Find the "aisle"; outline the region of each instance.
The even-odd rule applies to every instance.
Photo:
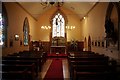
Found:
[[[62,59],[60,58],[58,59],[54,58],[53,57],[52,62],[45,76],[44,80],[64,80],[63,76],[63,72]]]

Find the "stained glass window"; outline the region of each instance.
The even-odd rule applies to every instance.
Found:
[[[24,45],[28,45],[29,41],[29,25],[27,17],[26,19],[25,17],[23,29],[24,37],[23,35],[24,41]]]
[[[8,18],[6,9],[4,5],[4,2],[2,5],[2,13],[0,13],[0,45],[4,46],[2,47],[7,47],[7,32],[8,22]]]
[[[4,44],[3,39],[3,35],[2,31],[3,31],[2,18],[2,14],[0,12],[0,45],[3,45]]]
[[[60,13],[57,13],[53,19],[52,26],[53,26],[52,29],[52,37],[65,37],[65,21],[63,17]]]

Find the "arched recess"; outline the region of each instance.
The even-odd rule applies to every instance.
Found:
[[[110,20],[111,19],[111,15],[113,10],[113,7],[115,7],[117,11],[117,16],[118,16],[118,24],[117,25],[118,30],[114,30],[115,27],[113,27],[113,29],[111,29],[113,33],[112,35],[111,32],[109,31],[108,32],[110,32],[110,33],[107,33],[107,29],[105,25],[105,30],[106,30],[106,43],[110,42],[116,44],[116,42],[118,42],[117,46],[118,46],[118,50],[120,50],[120,46],[119,45],[120,45],[120,3],[119,2],[111,2],[109,4],[106,12],[105,24],[106,24],[107,20]],[[112,36],[111,36],[107,38],[107,34]],[[110,30],[110,27],[107,28]],[[108,47],[107,45],[106,47]],[[111,26],[111,25],[108,25]],[[108,24],[110,24],[108,23]],[[111,20],[112,21],[112,20]],[[114,23],[113,23],[114,24]]]
[[[88,51],[91,51],[91,37],[89,35],[88,40]]]
[[[2,5],[2,16],[1,20],[2,18],[1,23],[0,32],[1,30],[0,34],[2,35],[0,35],[1,39],[0,40],[1,44],[3,47],[7,47],[7,35],[8,21],[8,17],[6,8],[3,2]]]
[[[58,7],[54,14],[52,15],[50,19],[50,23],[52,27],[52,29],[51,29],[51,33],[50,33],[50,44],[51,44],[51,46],[66,46],[66,41],[67,41],[66,36],[68,34],[66,33],[66,27],[65,27],[67,25],[68,21],[66,15],[60,10],[60,7]],[[55,31],[55,29],[54,28],[56,28],[56,31],[57,31],[58,27],[60,27],[60,30],[62,30],[63,28],[61,28],[61,27],[64,27],[64,35],[63,34],[62,35],[56,35],[55,37],[53,33],[54,33],[53,31]],[[63,25],[59,25],[63,23]],[[58,32],[55,33],[55,34],[57,34]],[[63,21],[65,22],[63,23]],[[59,23],[61,23],[59,24]],[[64,20],[63,19],[64,19]],[[54,26],[55,25],[55,26]],[[57,25],[58,25],[58,26]]]
[[[27,16],[24,20],[23,27],[23,42],[24,46],[25,46],[29,45],[30,39],[29,32],[30,34],[29,24]]]

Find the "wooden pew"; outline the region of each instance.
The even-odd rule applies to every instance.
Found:
[[[33,73],[39,75],[38,74],[38,71],[41,71],[42,64],[43,65],[46,61],[47,56],[46,58],[47,54],[48,53],[42,52],[34,52],[24,51],[22,52],[21,52],[10,55],[3,57],[2,58],[2,64],[3,62],[2,66],[3,64],[5,65],[1,67],[3,67],[3,72],[0,73],[2,74],[3,73],[4,74],[4,78],[8,78],[7,77],[6,75],[10,76],[10,77],[15,75],[15,73],[17,77],[18,75],[16,74],[19,74],[19,79],[20,77],[20,73],[22,77],[22,74],[25,74],[27,77],[27,75],[32,77],[32,80],[36,79],[34,77],[36,77],[36,75],[34,76]],[[24,71],[24,69],[22,65],[25,65],[23,66],[28,65],[32,65],[30,64],[34,64],[34,71],[32,70],[31,72],[30,68],[28,71],[28,67],[26,70],[26,67]],[[13,70],[11,69],[10,65],[13,65]],[[17,68],[19,67],[15,65],[19,65],[21,67]],[[7,74],[10,74],[11,72],[11,76]],[[9,64],[9,69],[8,67]],[[21,69],[23,68],[23,70]],[[12,78],[14,78],[13,76]],[[21,80],[23,80],[22,78]],[[26,74],[27,73],[29,74]],[[23,76],[24,78],[24,75]]]
[[[88,79],[93,80],[91,79],[95,80],[93,79],[98,80],[98,79],[105,80],[103,79],[108,80],[110,80],[107,78],[111,77],[109,78],[115,79],[115,76],[116,72],[111,71],[109,67],[110,66],[104,65],[72,65],[73,67],[73,78],[76,79],[74,80],[79,79],[77,80],[82,79],[84,80],[85,77],[86,80],[90,80]]]
[[[101,61],[101,60],[105,62],[109,60],[109,58],[108,57],[96,56],[90,56],[82,57],[84,56],[80,56],[78,57],[69,57],[68,59],[69,63],[71,61]]]
[[[35,64],[34,63],[29,65],[24,65],[14,64],[16,65],[10,64],[1,64],[2,68],[2,78],[5,79],[22,79],[20,78],[24,79],[25,78],[26,79],[30,77],[31,79],[31,80],[35,80],[36,76],[35,68]],[[27,77],[28,75],[29,77]]]
[[[37,57],[30,55],[32,56],[10,56],[2,57],[3,60],[31,60],[36,61],[37,65],[38,65],[37,68],[38,71],[41,71],[41,57],[37,56]]]
[[[115,74],[115,66],[112,65],[114,64],[110,65],[111,62],[109,62],[109,57],[107,57],[103,55],[95,54],[90,52],[86,53],[88,52],[83,53],[85,52],[79,53],[80,52],[76,53],[72,52],[74,53],[70,53],[68,57],[69,67],[70,69],[70,73],[72,77],[72,79],[77,80],[81,80],[79,79],[84,80],[108,80],[107,76],[108,78],[108,76],[112,78],[113,79],[114,79],[113,76],[114,78],[113,74]],[[110,75],[112,76],[109,76]]]
[[[21,60],[19,59],[30,60],[34,60],[38,61],[38,67],[39,71],[41,71],[42,65],[46,62],[47,54],[46,52],[30,51],[24,51],[22,52],[16,53],[2,58],[5,59],[9,59],[14,60],[18,59]]]
[[[88,51],[80,51],[76,52],[68,52],[69,57],[71,54],[92,54],[90,55],[95,54],[94,52]],[[96,53],[96,54],[97,54],[98,53]]]
[[[111,76],[108,76],[112,74],[109,72],[79,72],[77,71],[74,73],[75,77],[74,75],[74,80],[111,80],[109,77]],[[115,80],[117,79],[114,78],[112,78],[112,80],[116,79]]]
[[[1,72],[0,73],[1,75],[2,73],[2,80],[35,80],[34,77],[31,72],[25,71],[13,71],[7,72],[3,71]]]
[[[72,65],[74,69],[74,70],[84,72],[88,72],[86,71],[91,72],[99,72],[108,71],[109,70],[107,65]]]
[[[70,64],[73,65],[108,65],[108,61],[100,60],[102,61],[98,60],[99,61],[95,60],[91,61],[85,60],[81,61],[83,60],[79,61],[70,61]]]
[[[75,57],[84,56],[105,56],[103,54],[99,55],[98,53],[90,52],[71,52],[67,53],[70,54],[68,56],[74,57],[77,56]]]
[[[38,64],[37,61],[33,60],[2,60],[2,64],[13,65],[26,65],[35,64],[34,68],[35,66],[36,77],[38,74],[38,67],[37,69]]]

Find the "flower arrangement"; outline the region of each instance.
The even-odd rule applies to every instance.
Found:
[[[70,47],[71,51],[77,51],[77,41],[76,40],[71,40],[70,45]]]

